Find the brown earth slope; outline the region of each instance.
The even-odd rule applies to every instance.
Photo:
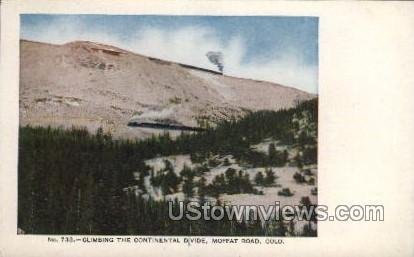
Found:
[[[141,137],[150,135],[157,131],[153,129],[133,128],[126,126],[130,120],[140,120],[179,124],[187,126],[198,126],[201,120],[207,120],[212,123],[222,119],[242,116],[248,111],[287,108],[301,101],[315,97],[314,95],[292,88],[268,82],[232,77],[175,63],[152,58],[130,52],[111,46],[90,42],[79,41],[61,45],[57,45],[21,40],[20,45],[21,62],[20,79],[20,125],[61,126],[65,127],[84,126],[93,132],[99,127],[103,127],[105,131],[109,131],[116,137]]]

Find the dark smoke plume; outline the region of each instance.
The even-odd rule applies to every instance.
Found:
[[[221,73],[223,73],[224,66],[223,61],[223,54],[221,52],[217,52],[209,51],[206,55],[210,62],[216,65]]]

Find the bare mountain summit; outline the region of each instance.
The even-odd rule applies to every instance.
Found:
[[[57,45],[21,40],[20,101],[20,125],[61,126],[65,127],[84,126],[94,133],[99,126],[110,132],[116,137],[141,137],[150,135],[156,131],[153,129],[128,127],[130,121],[140,121],[196,127],[206,123],[214,123],[220,120],[244,116],[248,111],[287,108],[292,106],[296,103],[316,96],[293,88],[267,82],[233,77],[187,65],[161,60],[137,54],[111,46],[90,42],[80,41]]]

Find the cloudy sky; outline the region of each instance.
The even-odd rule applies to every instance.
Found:
[[[281,84],[298,88],[313,93],[317,93],[318,83],[318,19],[314,17],[301,17],[245,16],[241,17],[231,16],[193,16],[93,15],[28,15],[21,15],[21,38],[31,40],[60,44],[78,40],[87,40],[114,45],[138,53],[154,57],[217,70],[216,66],[209,62],[205,54],[209,51],[222,51],[224,58],[224,73],[233,76],[271,81]]]

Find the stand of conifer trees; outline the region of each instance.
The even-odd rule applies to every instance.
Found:
[[[203,132],[190,134],[184,133],[174,140],[167,134],[156,136],[142,140],[114,140],[111,136],[98,130],[96,134],[90,134],[86,129],[80,128],[64,129],[21,126],[19,134],[18,193],[18,227],[30,234],[94,234],[187,235],[286,235],[286,229],[281,222],[263,226],[257,223],[253,224],[225,220],[219,221],[173,221],[168,218],[168,207],[166,201],[156,201],[138,196],[127,189],[135,185],[143,189],[142,178],[150,174],[144,161],[158,155],[165,156],[177,154],[191,154],[202,160],[213,154],[231,154],[241,161],[259,165],[263,161],[251,151],[250,146],[268,137],[273,137],[287,144],[294,143],[291,120],[292,116],[305,110],[309,111],[314,122],[317,122],[317,100],[311,100],[289,110],[271,111],[263,111],[249,114],[241,120],[225,122],[214,128],[209,128]],[[252,192],[251,185],[244,183],[241,187],[239,182],[246,181],[245,174],[235,174],[231,169],[228,173],[230,189],[236,192]],[[171,173],[167,167],[163,174],[173,184],[161,185],[166,193],[173,193],[180,178]],[[195,185],[191,174],[184,174],[186,196],[191,197],[194,193],[190,188]],[[201,180],[200,192],[204,195],[211,189]],[[140,172],[140,180],[134,180],[134,172]],[[312,155],[308,160],[317,160]],[[308,228],[307,234],[314,233]]]

